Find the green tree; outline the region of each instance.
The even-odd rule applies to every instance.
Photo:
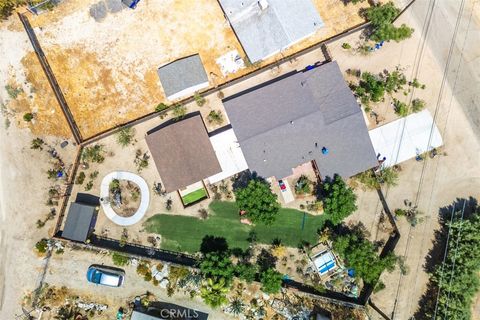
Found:
[[[253,282],[255,280],[256,274],[258,270],[257,266],[249,263],[241,263],[236,265],[235,269],[235,273],[237,277],[249,283]]]
[[[367,72],[363,72],[358,86],[354,88],[357,96],[359,96],[363,104],[368,105],[369,101],[377,102],[381,101],[385,94],[385,85],[383,81],[377,76],[371,73]]]
[[[365,10],[365,15],[367,19],[371,24],[371,29],[370,39],[377,41],[386,41],[393,40],[398,42],[410,37],[414,30],[404,24],[397,28],[392,23],[400,11],[392,2],[385,3],[387,4],[373,6]]]
[[[323,205],[324,211],[330,221],[334,224],[338,224],[357,209],[356,202],[356,196],[352,189],[348,187],[341,177],[339,175],[335,175],[333,179],[326,179],[323,185]]]
[[[249,181],[248,185],[244,188],[240,188],[235,191],[236,202],[239,209],[245,211],[253,223],[261,222],[268,225],[273,223],[280,208],[280,206],[277,200],[277,195],[272,192],[268,183],[264,181],[255,179]]]
[[[475,296],[480,289],[480,279],[478,275],[480,271],[480,232],[480,212],[477,207],[476,211],[469,217],[461,219],[461,212],[457,212],[454,216],[453,221],[446,224],[449,229],[450,237],[447,247],[447,255],[444,264],[440,263],[435,268],[431,280],[439,291],[437,316],[442,319],[463,320],[471,319],[471,307]]]
[[[281,288],[282,280],[282,276],[279,272],[272,268],[270,268],[261,273],[260,278],[262,285],[262,291],[269,294],[274,294],[279,292]]]
[[[228,302],[226,295],[230,290],[224,278],[215,279],[209,278],[205,282],[200,289],[200,295],[205,303],[213,308],[216,308]]]
[[[211,253],[207,253],[202,260],[199,265],[201,273],[204,278],[209,278],[216,279],[223,278],[226,283],[230,284],[233,279],[234,273],[234,267],[229,257],[224,253],[213,252]]]
[[[132,141],[134,137],[135,133],[135,129],[131,127],[125,127],[121,129],[120,129],[116,136],[117,140],[118,143],[123,147],[125,147],[129,145]]]
[[[334,239],[333,244],[334,251],[346,262],[347,267],[355,269],[356,276],[362,278],[364,282],[372,284],[376,283],[383,270],[393,271],[397,260],[396,256],[391,254],[381,259],[377,253],[374,245],[370,242],[357,234],[354,233],[343,236],[339,236]]]

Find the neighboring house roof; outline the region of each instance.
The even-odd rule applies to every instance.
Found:
[[[180,189],[218,173],[222,171],[217,159],[202,119],[200,115],[192,115],[183,120],[176,122],[154,129],[147,135],[146,140],[161,179],[167,192],[171,192]]]
[[[443,145],[443,141],[440,132],[428,110],[424,110],[421,112],[412,114],[369,131],[370,137],[376,153],[380,154],[379,159],[387,158],[382,165],[385,167],[389,167],[415,157]]]
[[[96,210],[95,207],[90,205],[73,202],[70,205],[70,206],[62,235],[63,238],[69,239],[74,241],[78,241],[85,242],[91,229],[93,228],[93,224],[95,221]]]
[[[218,0],[228,18],[248,57],[252,63],[266,58],[293,44],[312,34],[324,25],[314,5],[311,0],[246,0],[242,1],[234,0]]]
[[[197,320],[207,320],[209,315],[206,313],[200,311],[169,303],[161,302],[152,302],[147,310],[133,310],[130,320]]]
[[[224,105],[250,170],[264,177],[274,176],[279,179],[292,175],[292,169],[311,160],[315,161],[322,177],[338,174],[344,177],[349,177],[373,167],[378,164],[361,110],[351,91],[346,84],[336,62],[331,62],[308,71],[290,73],[257,87],[252,88],[223,100]],[[328,154],[322,154],[322,147],[328,148]]]
[[[169,100],[173,100],[183,96],[190,95],[199,90],[209,86],[208,78],[199,54],[196,54],[191,56],[185,57],[169,63],[159,68],[158,73],[164,92]]]

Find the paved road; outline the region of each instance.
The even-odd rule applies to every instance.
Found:
[[[451,88],[454,88],[454,95],[469,119],[476,136],[480,139],[480,20],[480,0],[465,0],[455,41],[447,77],[447,81]],[[462,4],[462,0],[436,0],[430,28],[425,44],[432,50],[439,65],[445,67],[458,15]],[[412,14],[420,26],[423,25],[430,0],[418,0],[410,9]],[[396,0],[397,4],[402,7],[410,1],[407,0]],[[449,104],[448,100],[443,104]]]

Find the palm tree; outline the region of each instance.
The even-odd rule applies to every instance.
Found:
[[[229,289],[226,285],[225,278],[220,278],[215,280],[209,277],[200,290],[201,296],[205,303],[213,308],[216,308],[228,302],[226,295],[229,291]]]
[[[230,313],[231,311],[234,315],[238,315],[243,313],[245,309],[245,305],[241,299],[237,297],[235,297],[230,303],[228,310],[229,309]]]

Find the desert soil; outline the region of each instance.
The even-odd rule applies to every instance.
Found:
[[[439,228],[437,217],[440,209],[451,204],[457,199],[472,197],[479,199],[480,193],[480,166],[479,162],[480,142],[478,133],[479,105],[478,93],[479,89],[478,65],[479,61],[478,40],[480,22],[478,2],[466,1],[449,68],[446,74],[446,81],[442,91],[441,90],[448,52],[460,3],[460,1],[443,1],[437,4],[430,29],[422,55],[420,50],[423,20],[429,1],[418,1],[399,19],[398,24],[405,23],[414,27],[416,31],[411,39],[398,43],[386,43],[383,48],[367,57],[345,51],[340,47],[343,42],[355,43],[358,33],[331,45],[330,50],[343,69],[361,67],[361,70],[377,73],[385,69],[392,70],[400,64],[408,78],[418,77],[419,81],[426,84],[426,90],[415,90],[413,97],[425,100],[432,115],[437,111],[436,123],[442,135],[446,156],[438,157],[425,163],[412,160],[403,163],[398,186],[384,190],[390,209],[402,208],[404,199],[418,202],[419,208],[423,213],[424,222],[412,229],[403,218],[397,221],[402,235],[396,249],[396,254],[404,257],[410,273],[401,277],[398,268],[395,272],[382,274],[382,280],[387,287],[372,297],[373,302],[388,315],[395,319],[409,319],[417,310],[418,302],[426,287],[428,280],[424,267],[425,257],[432,246],[434,230]],[[374,192],[365,192],[359,196],[359,210],[351,219],[363,222],[374,236],[377,232],[377,223],[381,208],[378,198]],[[388,121],[396,118],[388,101],[375,107],[377,112]],[[408,101],[409,97],[404,97],[401,101]],[[418,65],[418,73],[413,72]]]
[[[223,77],[215,60],[222,55],[234,49],[244,56],[242,49],[216,1],[205,0],[197,1],[144,1],[134,10],[125,9],[118,12],[107,12],[106,16],[98,21],[91,16],[90,9],[102,1],[96,0],[71,0],[63,2],[56,9],[38,16],[28,15],[46,55],[84,138],[118,125],[153,111],[157,103],[166,102],[156,70],[161,65],[192,54],[199,53],[212,85],[218,85],[260,66],[253,66]],[[59,108],[33,51],[17,17],[13,17],[3,26],[2,35],[3,50],[8,51],[7,60],[0,64],[0,69],[6,79],[1,79],[15,88],[22,88],[25,94],[7,104],[9,108],[23,114],[29,110],[33,110],[39,119],[32,127],[36,132],[63,135],[69,134],[65,121],[58,121]],[[268,63],[325,39],[362,22],[358,12],[365,4],[344,6],[340,0],[315,0],[315,4],[326,26],[316,34],[264,62]]]

